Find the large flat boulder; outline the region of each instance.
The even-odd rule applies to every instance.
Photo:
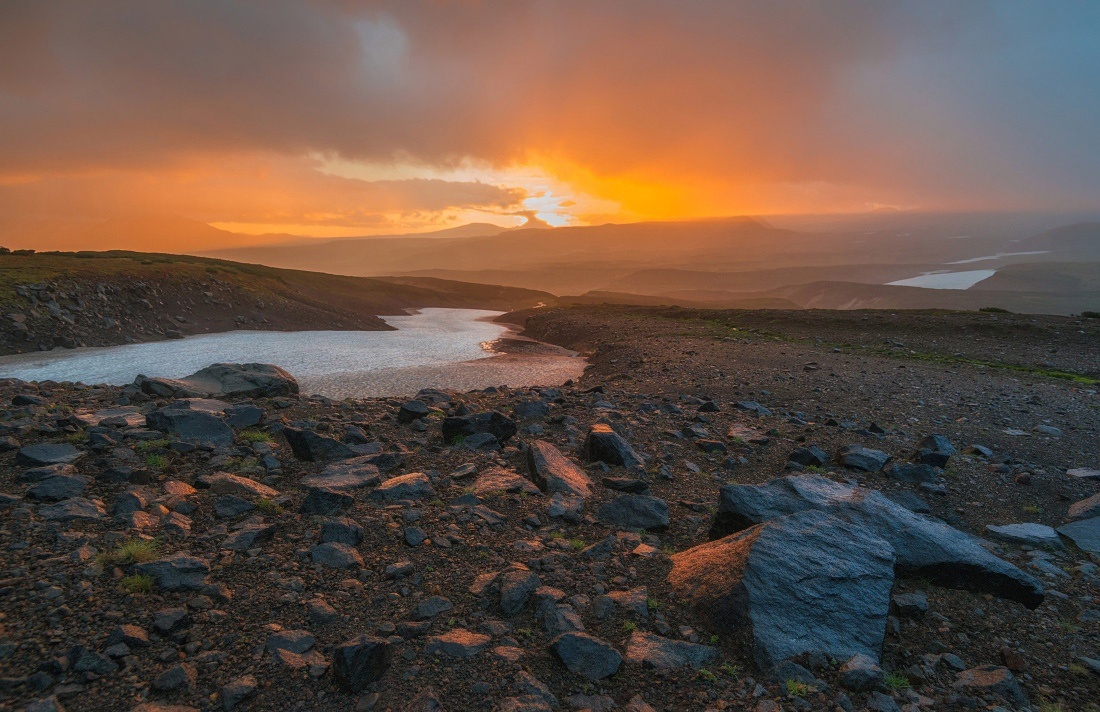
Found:
[[[41,443],[21,447],[16,455],[16,464],[29,467],[38,467],[51,465],[72,463],[81,458],[85,452],[68,443]]]
[[[714,629],[735,635],[748,633],[756,661],[764,670],[798,654],[815,651],[843,660],[860,653],[878,661],[881,653],[894,578],[894,552],[890,544],[867,527],[844,521],[823,511],[809,510],[775,519],[721,539],[672,555],[673,568],[668,578],[678,596]]]
[[[721,489],[718,508],[711,532],[712,539],[787,515],[809,510],[820,510],[847,522],[864,526],[889,543],[896,553],[896,568],[899,575],[925,578],[941,585],[984,593],[1019,602],[1031,608],[1037,607],[1044,599],[1043,587],[1037,579],[988,552],[977,539],[938,520],[912,512],[876,491],[837,483],[817,475],[800,475],[776,479],[761,485],[727,485]]]
[[[289,373],[275,365],[251,363],[246,364],[216,363],[181,379],[148,378],[144,376],[138,376],[135,382],[146,394],[162,397],[210,397],[214,396],[259,397],[289,396],[299,392],[298,383]]]
[[[528,469],[532,479],[541,490],[548,494],[559,494],[584,498],[589,496],[592,483],[586,472],[567,458],[551,443],[537,439],[528,449],[527,458]]]

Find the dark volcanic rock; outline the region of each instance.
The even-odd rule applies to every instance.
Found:
[[[428,406],[423,402],[419,400],[412,400],[402,404],[398,412],[398,422],[405,424],[411,423],[413,421],[425,417],[431,412]]]
[[[42,478],[27,491],[27,495],[33,499],[51,501],[58,501],[81,495],[89,483],[89,478],[80,475],[70,474],[60,474]]]
[[[16,464],[28,467],[36,467],[59,464],[65,464],[74,462],[83,456],[84,452],[67,443],[39,443],[41,444],[30,445],[20,448],[16,455]]]
[[[417,500],[432,497],[436,494],[429,479],[425,474],[416,472],[392,478],[383,483],[370,493],[371,499],[387,501],[408,500]]]
[[[714,662],[718,657],[718,648],[660,637],[654,634],[635,630],[628,641],[625,656],[626,661],[642,665],[646,667],[663,669],[684,667],[688,666],[699,669]]]
[[[843,447],[839,450],[836,458],[839,463],[847,467],[868,472],[879,472],[891,458],[887,453],[879,450],[869,449],[857,444]]]
[[[806,467],[822,467],[826,465],[829,460],[828,454],[819,448],[814,446],[802,447],[795,450],[790,454],[788,459],[793,462],[797,463]]]
[[[532,479],[542,491],[548,494],[560,493],[564,495],[586,498],[590,495],[591,481],[586,472],[568,459],[551,443],[537,439],[530,445],[527,455],[527,463]]]
[[[447,417],[442,422],[442,435],[445,443],[450,444],[460,439],[481,433],[486,433],[495,437],[500,443],[504,443],[517,433],[517,427],[514,421],[498,411],[493,411],[467,416]]]
[[[138,377],[134,382],[147,394],[163,397],[196,397],[229,396],[258,398],[265,397],[290,396],[299,393],[298,383],[287,371],[270,364],[241,364],[219,363],[204,368],[193,374],[182,379],[171,379]]]
[[[937,477],[934,469],[931,465],[911,463],[896,463],[885,468],[885,473],[892,478],[904,482],[914,484],[925,483],[933,483],[937,481]]]
[[[356,693],[364,691],[368,686],[380,680],[390,665],[393,653],[391,644],[387,640],[367,635],[361,635],[337,646],[334,652],[332,667],[333,677],[337,685],[347,692]]]
[[[581,632],[570,632],[559,635],[551,644],[551,652],[572,672],[592,680],[598,680],[611,676],[617,672],[622,662],[622,656],[610,643]]]
[[[1038,580],[988,552],[976,539],[939,521],[919,515],[892,501],[877,491],[843,485],[815,475],[778,478],[762,485],[727,485],[721,489],[719,504],[711,534],[713,539],[788,514],[815,509],[824,511],[842,520],[866,527],[892,545],[896,554],[896,567],[899,575],[923,577],[945,586],[987,593],[1019,602],[1033,609],[1043,601],[1043,588]]]
[[[1011,704],[1015,709],[1028,709],[1030,704],[1026,694],[1008,668],[991,665],[987,665],[962,671],[957,674],[954,686],[968,693],[984,696],[994,695],[1003,699]]]
[[[362,543],[364,536],[363,529],[352,519],[344,517],[326,520],[322,525],[320,539],[321,543],[334,542],[354,547]]]
[[[598,423],[589,430],[583,446],[583,457],[590,461],[601,461],[611,465],[620,465],[627,468],[644,467],[644,462],[640,456],[628,442],[612,429],[609,425]]]
[[[951,456],[957,453],[956,449],[947,438],[941,435],[928,435],[919,442],[916,458],[920,463],[941,468],[946,467],[948,461]]]
[[[206,577],[210,570],[208,562],[199,558],[179,553],[159,560],[138,564],[134,567],[136,573],[153,577],[158,588],[165,591],[193,591],[202,589],[206,584]]]
[[[319,434],[311,430],[286,427],[283,432],[296,458],[310,462],[319,462],[350,459],[358,454],[349,446],[337,440]]]
[[[307,495],[304,499],[300,508],[301,514],[307,514],[327,516],[338,514],[352,507],[355,502],[354,496],[346,491],[323,486],[310,486],[307,491]]]
[[[624,494],[604,504],[598,512],[598,519],[618,527],[636,529],[650,529],[659,530],[667,528],[669,524],[669,512],[667,503],[660,498],[644,495]]]
[[[816,651],[844,660],[859,652],[877,660],[881,653],[894,576],[894,554],[890,545],[868,528],[843,521],[822,511],[808,511],[779,518],[733,535],[675,554],[669,580],[679,597],[717,629],[733,633],[746,626],[751,630],[754,659],[765,669],[798,654]]]
[[[233,444],[234,433],[227,423],[220,417],[206,410],[198,410],[174,404],[147,415],[147,423],[149,428],[167,433],[181,441],[198,445],[219,446]]]

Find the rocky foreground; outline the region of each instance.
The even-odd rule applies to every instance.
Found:
[[[423,391],[414,400],[334,400],[300,394],[292,376],[272,366],[218,365],[183,380],[141,378],[127,388],[4,381],[0,467],[0,707],[35,710],[336,709],[359,710],[751,710],[1094,709],[1100,687],[1096,552],[1100,552],[1096,389],[1084,384],[1020,372],[927,363],[713,328],[713,323],[658,319],[628,310],[574,309],[540,316],[531,331],[566,346],[586,346],[594,366],[578,384],[527,390],[491,389],[463,394]]]

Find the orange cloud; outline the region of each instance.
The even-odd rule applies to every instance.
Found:
[[[874,203],[946,208],[1049,208],[1095,206],[1100,178],[1100,142],[1095,138],[1100,49],[1089,32],[1100,20],[1096,3],[1016,4],[938,0],[916,3],[749,1],[670,3],[663,0],[603,0],[598,2],[345,0],[151,3],[138,0],[95,2],[12,2],[0,4],[0,209],[103,216],[124,210],[169,211],[220,223],[386,229],[532,209],[529,182],[498,183],[487,178],[532,167],[555,186],[554,216],[573,220],[596,214],[614,219],[856,209]],[[457,173],[470,162],[487,167],[479,184],[477,171],[458,181],[407,173],[404,181],[358,181],[316,171],[315,157],[352,164]]]

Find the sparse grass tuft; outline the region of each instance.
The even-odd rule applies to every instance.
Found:
[[[146,562],[154,560],[157,556],[159,544],[155,539],[143,539],[133,538],[121,543],[114,551],[101,555],[102,562],[106,564],[119,565],[127,565]]]
[[[238,433],[237,437],[242,441],[248,443],[254,443],[263,442],[268,443],[273,442],[272,436],[268,433],[259,429],[254,428],[244,430]]]
[[[151,575],[136,574],[122,578],[119,582],[122,588],[130,593],[137,594],[144,594],[149,593],[154,589],[155,581]]]
[[[70,433],[64,438],[65,442],[76,445],[87,440],[88,436],[86,431],[82,430]]]
[[[649,597],[646,602],[648,610],[655,612],[661,610],[662,606],[660,602],[657,598],[653,597]]]
[[[885,674],[884,681],[887,687],[893,690],[906,690],[911,688],[911,684],[907,677],[899,673],[893,672]]]
[[[726,662],[720,668],[721,672],[729,677],[736,679],[739,679],[743,673],[743,669],[739,664]]]
[[[806,683],[792,679],[787,679],[784,684],[788,695],[794,697],[804,697],[811,692],[810,686]]]
[[[166,456],[157,454],[150,454],[145,457],[144,460],[147,466],[154,471],[159,471],[164,469],[168,463],[168,459]]]
[[[717,676],[712,671],[705,669],[700,669],[698,672],[698,677],[703,680],[707,682],[714,682],[717,680]]]
[[[634,632],[637,628],[637,624],[632,621],[624,621],[622,625],[624,631],[628,633]]]
[[[273,500],[269,498],[261,498],[254,503],[257,510],[263,514],[273,516],[277,516],[283,513],[284,509],[283,507]]]
[[[576,551],[579,551],[585,548],[586,544],[583,539],[575,538],[569,541],[570,546]]]
[[[159,438],[159,439],[139,441],[135,446],[135,450],[140,453],[144,453],[156,449],[161,449],[167,447],[171,441],[166,438]]]

